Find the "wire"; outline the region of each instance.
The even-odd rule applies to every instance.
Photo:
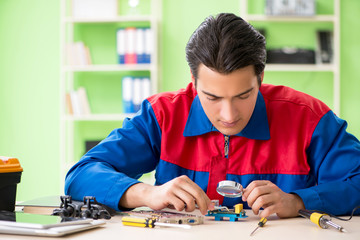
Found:
[[[324,214],[326,214],[333,218],[343,221],[347,221],[351,220],[354,215],[356,210],[360,209],[360,206],[356,206],[352,211],[352,212],[349,218],[344,218],[336,216],[332,214],[327,213],[327,212],[322,211],[318,211],[314,210],[317,212]]]

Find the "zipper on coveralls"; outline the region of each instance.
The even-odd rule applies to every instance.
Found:
[[[225,158],[228,158],[229,150],[229,140],[230,136],[226,135],[223,137],[225,138],[224,149],[224,154]]]

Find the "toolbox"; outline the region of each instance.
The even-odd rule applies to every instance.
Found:
[[[0,210],[14,211],[15,207],[16,192],[17,188],[17,184],[20,183],[22,173],[23,169],[20,164],[19,160],[17,158],[7,157],[0,156]]]

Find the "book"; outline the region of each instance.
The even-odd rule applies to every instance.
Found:
[[[151,87],[150,78],[148,77],[137,77],[127,76],[122,78],[122,91],[123,109],[124,113],[134,113],[140,110],[142,101],[144,100],[151,95]]]
[[[123,109],[124,113],[134,113],[132,101],[133,97],[133,82],[132,77],[127,76],[122,79],[122,91]]]
[[[144,99],[148,98],[151,94],[151,87],[150,78],[146,77],[142,78],[142,87],[141,85],[142,91],[142,99]]]
[[[135,64],[137,63],[136,46],[136,28],[132,27],[129,27],[125,29],[125,42],[126,46],[125,53],[125,64]]]
[[[91,114],[91,110],[88,99],[87,93],[85,88],[83,87],[79,87],[78,90],[73,90],[66,94],[66,104],[68,109],[68,113],[71,115],[78,116],[90,115]]]
[[[136,112],[140,110],[141,103],[143,99],[142,96],[142,79],[137,77],[133,79],[133,96],[132,100],[133,106],[133,111]]]
[[[72,115],[74,114],[71,101],[70,93],[66,93],[65,102],[66,100],[66,105],[68,112],[68,114]]]
[[[153,36],[152,29],[147,27],[143,28],[128,27],[126,28],[119,28],[116,33],[116,48],[118,59],[118,64],[151,64],[151,55],[153,51]]]
[[[145,29],[141,28],[137,28],[136,31],[136,45],[135,50],[137,57],[137,63],[145,63]]]
[[[90,115],[91,113],[91,112],[88,100],[87,93],[84,87],[79,87],[77,91],[78,96],[80,104],[82,114],[85,115]]]
[[[117,46],[118,62],[120,64],[125,64],[125,54],[126,48],[125,39],[125,29],[123,28],[121,28],[117,30],[117,38],[116,36],[117,42]]]
[[[317,34],[317,44],[318,42],[317,51],[317,61],[320,63],[332,63],[333,59],[333,35],[331,31],[327,31],[323,30],[325,31],[318,31]]]
[[[73,66],[82,66],[91,65],[92,63],[90,52],[89,48],[82,42],[80,40],[79,42],[69,43],[66,45],[67,59],[67,64]]]
[[[49,196],[41,197],[34,199],[26,201],[21,202],[16,204],[16,209],[25,212],[23,213],[43,214],[49,215],[52,214],[54,209],[60,208],[61,201],[59,195],[52,195],[54,196]]]
[[[81,105],[80,107],[80,102],[77,91],[73,90],[74,91],[70,91],[70,98],[73,111],[73,115],[76,116],[81,116],[82,114]]]
[[[153,42],[154,42],[152,29],[150,28],[145,28],[145,58],[144,63],[146,63],[150,64],[151,62],[151,56],[153,52]]]

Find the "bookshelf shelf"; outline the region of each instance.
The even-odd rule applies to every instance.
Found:
[[[156,67],[154,64],[123,64],[103,65],[97,65],[93,64],[95,65],[75,66],[66,66],[65,65],[64,70],[68,72],[98,72],[123,71],[149,71]]]
[[[296,16],[269,16],[254,14],[249,14],[246,19],[249,21],[258,21],[277,22],[326,22],[333,22],[337,21],[337,17],[332,15],[327,15],[307,16],[300,17]]]
[[[154,18],[151,16],[116,16],[118,17],[104,18],[80,18],[68,17],[64,18],[64,22],[67,23],[109,23],[128,22],[148,22],[152,20]]]
[[[336,67],[334,64],[267,64],[265,68],[265,71],[284,71],[313,72],[331,72],[335,71]]]
[[[130,114],[120,113],[118,114],[93,114],[81,116],[77,116],[69,115],[64,116],[64,120],[69,121],[112,121],[122,121],[126,118],[131,118],[135,116],[135,114]]]

